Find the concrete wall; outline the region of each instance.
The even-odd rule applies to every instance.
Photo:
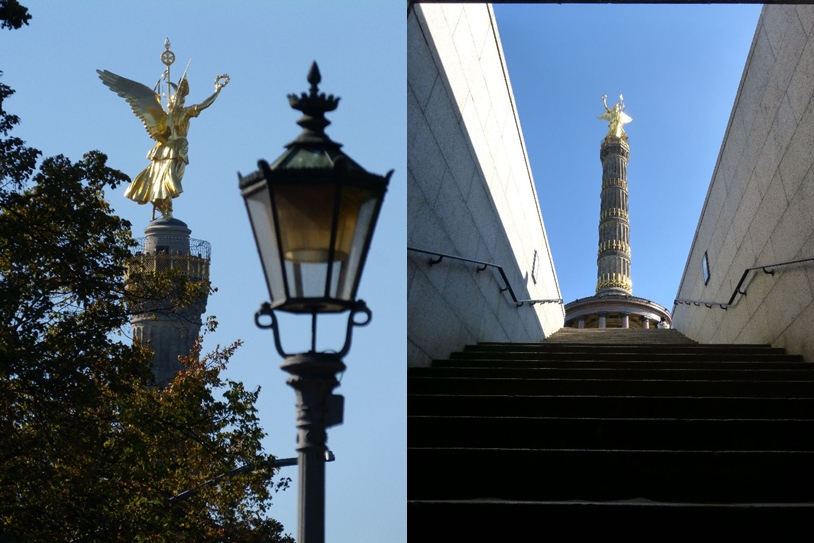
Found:
[[[561,298],[492,9],[489,4],[412,4],[408,13],[408,246],[502,265],[518,299],[556,299]],[[433,357],[444,357],[465,345],[481,341],[538,341],[562,327],[564,314],[561,304],[515,305],[507,293],[500,291],[503,282],[492,268],[479,273],[475,265],[447,260],[431,268],[428,256],[408,251],[408,364],[427,365]],[[536,283],[531,275],[535,251],[538,256]]]
[[[764,8],[756,32],[678,293],[679,299],[725,302],[729,299],[745,268],[814,256],[814,89],[814,6],[770,5]],[[748,276],[746,297],[738,296],[734,306],[725,311],[715,308],[678,305],[674,311],[673,326],[697,341],[729,343],[771,343],[814,362],[814,263],[777,268],[775,276],[758,273]],[[701,262],[705,251],[708,255],[710,280],[704,285]]]

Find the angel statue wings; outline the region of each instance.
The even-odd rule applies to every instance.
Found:
[[[625,107],[622,94],[619,95],[620,102],[614,105],[612,109],[608,108],[607,103],[607,96],[603,94],[602,99],[605,111],[606,112],[598,117],[601,120],[607,120],[609,123],[609,131],[605,137],[606,139],[613,138],[627,140],[627,135],[624,130],[623,125],[632,121],[632,118],[624,112]]]
[[[188,143],[187,136],[191,118],[198,116],[201,111],[212,105],[222,89],[229,81],[228,75],[219,75],[215,81],[215,92],[200,104],[185,106],[185,99],[189,92],[189,84],[184,73],[176,86],[169,81],[169,66],[174,59],[168,41],[164,43],[167,49],[161,57],[167,68],[156,86],[159,92],[142,84],[125,78],[105,70],[96,70],[105,85],[128,102],[136,116],[142,121],[149,135],[156,143],[147,154],[150,164],[134,178],[126,190],[125,196],[140,204],[153,203],[153,220],[157,209],[165,219],[172,218],[172,199],[178,197],[183,191],[181,182],[188,162]],[[166,80],[167,110],[162,105],[160,91],[162,79]]]

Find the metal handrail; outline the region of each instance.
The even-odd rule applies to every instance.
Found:
[[[438,252],[415,248],[407,246],[407,250],[437,257],[436,259],[430,259],[429,264],[431,266],[439,263],[445,258],[466,262],[479,265],[477,272],[485,271],[489,267],[496,268],[500,275],[505,287],[500,289],[500,293],[508,291],[514,303],[519,307],[525,304],[533,305],[536,304],[554,303],[563,304],[562,298],[554,299],[540,299],[518,300],[509,282],[506,274],[500,265]]]
[[[747,294],[746,289],[740,290],[748,274],[753,271],[760,270],[769,275],[774,275],[775,271],[774,268],[806,262],[814,261],[814,256],[806,258],[783,262],[756,266],[745,269],[728,302],[724,303],[718,302],[710,302],[695,300],[690,300],[678,299],[674,300],[674,307],[679,304],[700,306],[703,305],[709,308],[717,306],[726,311],[730,307],[732,307],[736,296],[739,294],[743,296]]]

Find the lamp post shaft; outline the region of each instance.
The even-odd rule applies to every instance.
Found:
[[[335,374],[345,370],[345,365],[337,355],[311,352],[288,357],[280,367],[291,375],[287,382],[297,393],[297,440],[299,481],[298,510],[298,543],[324,543],[325,521],[325,460],[327,436],[326,428],[332,424],[328,411],[332,390],[339,384]]]
[[[297,539],[298,543],[324,543],[325,539],[324,529],[325,525],[325,474],[324,455],[320,457],[319,450],[298,451],[299,472],[298,534]]]

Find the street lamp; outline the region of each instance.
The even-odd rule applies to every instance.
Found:
[[[356,298],[359,281],[392,169],[385,177],[369,173],[341,151],[341,145],[331,140],[323,131],[329,123],[324,114],[337,108],[339,98],[317,92],[321,77],[315,61],[308,74],[311,92],[288,96],[291,107],[304,113],[297,123],[304,129],[273,164],[259,160],[259,170],[245,177],[239,175],[239,184],[247,209],[271,298],[255,315],[257,327],[273,329],[276,350],[284,359],[281,368],[290,374],[287,382],[297,393],[297,442],[299,477],[298,543],[322,543],[324,539],[324,480],[327,428],[342,422],[342,397],[331,392],[338,384],[336,374],[346,369],[342,359],[349,351],[353,326],[368,325],[372,314],[363,301]],[[306,353],[291,354],[283,351],[276,311],[311,315],[311,349]],[[316,327],[318,314],[349,312],[344,346],[337,352],[316,352]]]

